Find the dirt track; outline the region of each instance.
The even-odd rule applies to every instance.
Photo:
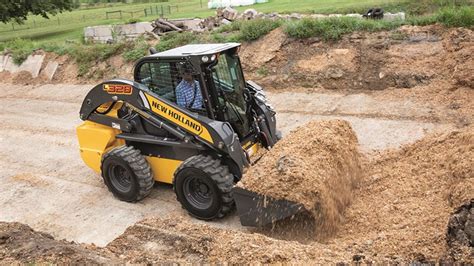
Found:
[[[21,86],[5,84],[0,92],[0,117],[2,124],[0,131],[0,178],[2,185],[0,189],[0,221],[14,221],[28,224],[35,229],[49,233],[58,238],[103,246],[122,233],[129,226],[146,217],[179,216],[196,223],[202,223],[189,217],[178,204],[170,186],[161,184],[156,185],[150,197],[137,204],[131,204],[118,201],[107,190],[100,177],[85,166],[80,158],[74,128],[81,122],[78,117],[78,112],[82,99],[92,86],[84,85],[61,85]],[[408,100],[384,99],[372,92],[349,94],[324,91],[311,93],[299,92],[267,93],[277,111],[280,129],[286,134],[292,129],[312,119],[342,118],[350,122],[357,133],[362,150],[368,154],[374,151],[397,147],[402,144],[412,142],[422,137],[429,132],[445,131],[456,126],[452,119],[440,119],[431,115],[444,111],[436,107],[416,104]],[[236,216],[232,215],[226,219],[209,224],[215,226],[243,230]]]

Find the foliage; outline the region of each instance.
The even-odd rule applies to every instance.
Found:
[[[403,8],[404,11],[411,15],[418,15],[416,16],[422,15],[431,14],[442,8],[449,7],[453,8],[472,4],[472,1],[468,0],[422,0],[412,1],[406,0],[400,4]]]
[[[474,7],[459,7],[457,8],[446,8],[439,10],[435,15],[419,16],[415,16],[411,17],[405,21],[364,20],[347,17],[338,17],[323,19],[316,19],[306,18],[298,21],[286,23],[284,30],[289,36],[295,38],[303,38],[318,37],[327,40],[338,40],[345,34],[357,31],[371,31],[390,30],[398,27],[402,25],[418,25],[422,26],[437,23],[441,23],[449,27],[472,27],[474,24]]]
[[[102,44],[82,45],[78,44],[72,45],[68,52],[78,65],[79,70],[78,71],[79,76],[82,76],[87,73],[92,66],[97,62],[103,61],[120,52],[123,51],[126,46],[126,43],[116,43],[114,44]]]
[[[299,21],[287,23],[285,29],[284,29],[288,36],[295,38],[303,38],[318,37],[327,41],[330,40],[338,40],[345,34],[356,31],[366,31],[389,30],[397,27],[401,25],[400,21],[389,22],[380,20],[369,20],[346,17],[332,17],[325,19],[314,19],[306,18]]]
[[[136,18],[132,18],[128,19],[126,22],[125,20],[125,24],[134,24],[140,22],[140,19]]]
[[[70,52],[70,46],[65,44],[63,45],[62,45],[55,43],[45,43],[41,44],[37,47],[47,52],[51,52],[56,54],[59,55],[64,55]]]
[[[257,19],[253,20],[245,21],[241,23],[240,28],[240,34],[239,39],[245,41],[251,41],[256,40],[261,37],[267,34],[271,31],[277,28],[283,24],[281,20]]]
[[[201,35],[191,32],[171,32],[161,37],[159,44],[155,47],[157,51],[163,51],[174,48],[180,46],[193,43],[199,43],[201,39]]]
[[[139,59],[146,55],[148,51],[148,45],[143,38],[141,38],[131,43],[131,45],[126,50],[123,54],[123,58],[127,61],[130,62],[134,62]]]
[[[16,39],[11,41],[4,43],[4,48],[7,52],[11,54],[14,63],[18,65],[19,65],[24,61],[25,61],[30,54],[34,51],[34,45],[31,41],[22,39]]]
[[[269,70],[264,66],[263,66],[259,68],[258,68],[256,72],[257,75],[262,76],[267,76],[269,74]]]
[[[214,31],[215,32],[219,33],[232,32],[239,31],[243,22],[244,24],[245,22],[238,20],[235,21],[231,22],[230,24],[226,24],[221,26]]]
[[[474,26],[474,7],[469,7],[465,7],[455,8],[446,8],[442,9],[437,13],[436,18],[437,21],[449,27],[470,27]]]
[[[0,1],[0,22],[6,23],[12,20],[16,21],[17,23],[21,23],[25,20],[30,13],[34,15],[40,15],[45,18],[49,18],[50,15],[54,15],[60,12],[69,10],[69,11],[73,8],[74,4],[72,0],[64,0],[60,1],[56,0],[43,0],[39,1],[31,0],[24,0],[20,1]]]

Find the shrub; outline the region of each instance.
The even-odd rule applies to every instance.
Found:
[[[446,8],[440,9],[436,16],[436,20],[441,23],[449,27],[470,27],[474,26],[474,7],[464,6],[466,7],[461,7],[455,8],[457,7]]]
[[[407,19],[405,23],[409,25],[424,26],[434,24],[437,22],[437,19],[435,15],[428,15],[424,16],[412,16]]]
[[[37,47],[47,52],[51,52],[60,55],[62,55],[70,53],[70,47],[69,45],[53,43],[42,43]]]
[[[199,34],[198,34],[191,32],[171,32],[161,37],[161,39],[159,43],[155,48],[159,51],[163,51],[181,46],[183,45],[200,42],[201,38],[200,38]]]
[[[81,45],[73,45],[69,51],[69,53],[78,65],[79,71],[79,76],[82,76],[87,73],[92,66],[98,61],[103,61],[120,52],[125,48],[126,44],[124,43],[117,43],[113,44],[103,44]]]
[[[239,39],[245,41],[252,41],[257,39],[267,34],[271,31],[277,28],[282,25],[282,20],[274,20],[276,21],[265,19],[254,19],[256,20],[243,21],[240,26],[240,30]]]
[[[215,32],[219,33],[230,32],[239,31],[241,28],[242,23],[246,23],[245,22],[238,20],[236,20],[229,24],[223,25],[216,29]]]
[[[133,62],[141,58],[147,54],[148,50],[148,44],[143,40],[145,39],[141,38],[131,43],[130,47],[127,47],[125,52],[123,53],[123,57],[126,61]]]
[[[299,21],[287,23],[284,30],[290,37],[297,38],[303,38],[318,37],[327,40],[338,40],[345,34],[356,31],[369,31],[388,30],[399,26],[403,23],[399,21],[390,22],[379,20],[366,20],[348,17],[331,17],[333,18],[321,19],[317,19],[305,18]]]
[[[32,41],[23,39],[14,39],[16,40],[9,41],[5,43],[4,42],[3,48],[10,52],[12,57],[15,64],[19,65],[25,61],[30,54],[34,51],[35,47],[34,43]]]

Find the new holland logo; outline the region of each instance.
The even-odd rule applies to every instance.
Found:
[[[194,129],[194,133],[201,134],[203,129],[201,125],[193,121],[192,121],[186,117],[172,109],[165,106],[156,101],[152,101],[152,106],[158,110],[160,112],[180,122],[190,128]]]
[[[145,94],[147,100],[150,105],[152,111],[188,131],[213,144],[213,140],[209,132],[206,127],[196,120],[170,105],[148,94]]]
[[[104,84],[103,86],[103,90],[107,92],[109,94],[116,94],[127,95],[131,95],[133,90],[132,86],[128,85],[114,84]]]

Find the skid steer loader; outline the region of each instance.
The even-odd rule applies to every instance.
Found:
[[[119,79],[106,81],[94,87],[86,96],[80,110],[80,118],[85,121],[77,128],[81,157],[90,168],[101,174],[107,187],[118,199],[129,202],[139,201],[149,194],[155,181],[172,184],[178,200],[185,209],[194,217],[205,220],[224,217],[236,206],[243,225],[257,226],[290,216],[299,210],[300,206],[290,202],[274,201],[273,205],[267,203],[268,199],[249,191],[233,187],[241,179],[244,169],[249,166],[258,150],[271,148],[280,138],[276,125],[275,112],[269,104],[261,87],[251,81],[245,82],[238,54],[241,45],[237,43],[203,44],[189,45],[158,53],[154,53],[139,60],[134,67],[134,81]],[[189,98],[183,97],[182,87],[187,84]]]

